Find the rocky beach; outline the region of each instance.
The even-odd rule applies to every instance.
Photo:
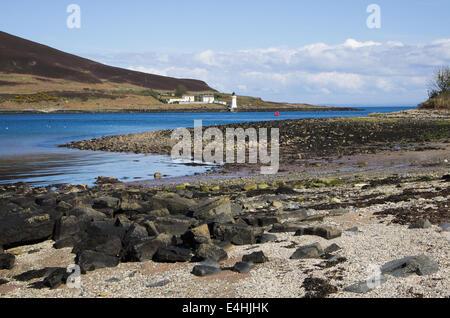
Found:
[[[205,174],[180,178],[162,178],[155,170],[155,179],[123,184],[112,176],[99,177],[95,187],[80,185],[57,185],[45,187],[31,187],[25,184],[0,185],[0,297],[287,297],[291,298],[340,297],[449,297],[449,191],[450,115],[448,111],[412,110],[390,114],[373,114],[367,117],[289,120],[225,125],[217,128],[280,128],[280,169],[277,175],[260,175],[258,165],[225,164]],[[62,146],[84,150],[168,154],[173,144],[170,130],[108,137],[70,143]],[[66,270],[73,264],[79,265],[81,276]],[[70,279],[79,277],[80,285],[74,285]]]

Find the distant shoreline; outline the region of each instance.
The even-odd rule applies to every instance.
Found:
[[[0,114],[79,114],[108,113],[106,114],[115,113],[206,113],[215,112],[219,113],[226,112],[231,112],[227,109],[202,109],[204,108],[196,110],[190,109],[120,109],[95,111],[93,110],[62,110],[48,111],[26,110],[14,111],[4,110],[0,110]],[[360,108],[340,107],[306,108],[265,108],[261,109],[257,108],[243,108],[235,110],[234,112],[274,112],[278,111],[283,112],[300,112],[323,111],[363,111],[364,109]]]

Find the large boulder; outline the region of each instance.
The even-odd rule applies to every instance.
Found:
[[[68,217],[69,216],[74,216],[85,222],[94,221],[104,220],[107,216],[105,214],[87,206],[80,206],[73,209],[66,213]]]
[[[268,259],[261,250],[247,255],[244,255],[242,258],[243,262],[257,264],[264,263],[268,261]]]
[[[62,285],[62,284],[66,284],[67,280],[71,274],[67,272],[67,268],[56,268],[50,272],[45,278],[43,281],[43,285],[50,288],[51,289],[55,289]]]
[[[65,239],[71,237],[75,234],[86,229],[88,225],[88,221],[85,221],[81,218],[72,215],[70,216],[63,216],[58,220],[56,222],[53,235],[53,240],[57,241]]]
[[[157,218],[153,221],[158,233],[166,233],[176,235],[181,235],[185,233],[190,227],[196,224],[196,220],[194,219],[182,216],[170,216],[166,217],[161,217]]]
[[[214,244],[210,243],[206,244],[202,244],[199,246],[195,252],[195,257],[200,260],[204,260],[211,259],[218,262],[225,260],[228,258],[227,252],[223,249]]]
[[[94,199],[93,209],[101,209],[108,208],[115,209],[119,207],[120,200],[117,198],[109,196],[104,196]]]
[[[155,238],[147,238],[141,241],[132,243],[128,245],[122,256],[122,261],[127,262],[140,262],[152,259],[156,253],[163,243],[159,239]]]
[[[84,250],[89,250],[103,253],[104,254],[116,257],[120,254],[122,247],[122,240],[125,235],[125,231],[123,228],[115,226],[113,220],[108,221],[99,221],[91,223],[83,233],[79,233],[81,240],[74,245],[73,253],[78,254]]]
[[[170,263],[179,262],[187,262],[191,260],[192,256],[192,252],[188,249],[176,247],[160,247],[157,252],[153,258],[154,261],[159,262],[166,262]]]
[[[201,244],[203,244],[211,242],[210,232],[207,224],[203,224],[203,225],[196,227],[192,228],[183,234],[181,237],[185,246],[187,247],[194,248]]]
[[[0,206],[0,245],[6,248],[36,243],[37,242],[44,241],[52,237],[54,225],[56,221],[60,216],[59,212],[51,209],[41,210],[41,208],[37,208],[33,200],[29,207],[24,209],[14,204]]]
[[[397,277],[406,277],[412,274],[416,274],[420,276],[426,275],[430,275],[437,272],[439,268],[438,264],[425,255],[419,255],[417,256],[410,256],[388,262],[381,267],[382,274],[388,274]]]
[[[107,255],[103,253],[89,250],[84,250],[78,254],[75,261],[80,267],[81,271],[83,274],[89,271],[93,271],[97,269],[109,267],[116,267],[119,263],[119,258],[114,256]]]
[[[227,198],[223,198],[198,206],[193,213],[193,217],[198,219],[205,223],[226,223],[234,221],[234,216],[238,214],[239,212],[238,208],[232,204],[232,202]]]
[[[157,210],[167,208],[171,214],[176,215],[185,215],[192,210],[192,208],[197,204],[194,200],[181,197],[177,194],[173,193],[158,193],[149,200],[151,204],[152,210]]]
[[[138,242],[139,242],[147,238],[148,238],[148,234],[147,230],[144,226],[134,223],[128,229],[123,239],[123,245],[126,246],[131,243]]]
[[[228,241],[236,245],[256,244],[263,232],[262,228],[253,227],[241,224],[214,224],[214,237],[219,240],[224,241]]]

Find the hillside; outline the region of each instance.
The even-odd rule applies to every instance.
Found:
[[[150,74],[109,66],[54,49],[50,47],[5,33],[0,31],[0,112],[6,113],[15,112],[180,112],[228,111],[226,106],[215,104],[169,105],[163,102],[165,97],[174,95],[177,90],[191,95],[214,94],[217,100],[231,104],[231,95],[218,92],[202,81],[191,79],[180,79]],[[335,108],[317,107],[305,104],[289,104],[263,101],[259,98],[238,95],[239,111],[267,111],[287,109],[296,110],[330,110]]]
[[[28,74],[57,79],[63,79],[82,83],[93,84],[100,84],[106,82],[134,85],[152,89],[163,90],[174,90],[181,85],[190,91],[208,91],[213,90],[203,81],[188,79],[179,79],[133,71],[109,66],[70,54],[30,41],[2,32],[0,32],[0,72],[5,73]]]

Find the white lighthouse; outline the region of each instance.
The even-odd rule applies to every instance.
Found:
[[[231,110],[232,109],[237,109],[237,97],[233,91],[232,98]]]

